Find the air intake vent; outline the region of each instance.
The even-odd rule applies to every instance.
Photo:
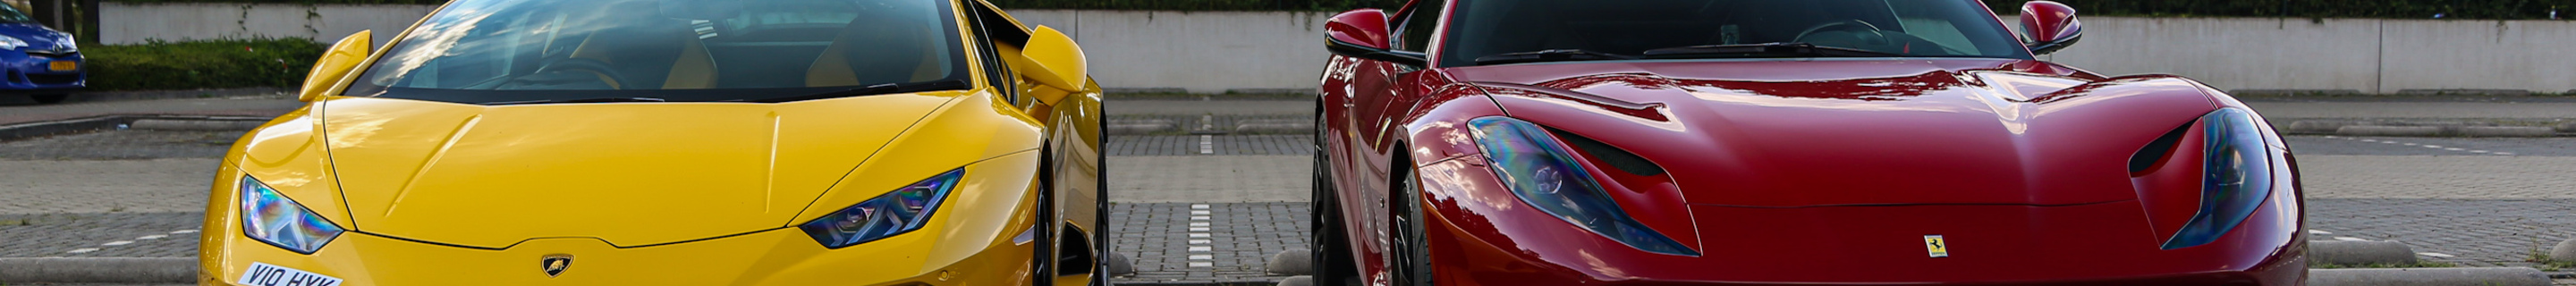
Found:
[[[2143,174],[2156,166],[2172,152],[2190,128],[2196,124],[2196,120],[2192,122],[2188,122],[2153,141],[2135,153],[2129,162],[2129,170],[2132,175]]]
[[[1554,135],[1586,153],[1591,155],[1610,166],[1621,171],[1642,176],[1659,176],[1665,173],[1664,169],[1650,161],[1638,155],[1628,152],[1598,141],[1553,128],[1548,128]]]

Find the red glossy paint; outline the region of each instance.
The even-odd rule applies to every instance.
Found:
[[[2075,37],[2081,32],[2081,26],[2075,16],[2076,11],[2072,7],[2052,1],[2033,1],[2025,4],[2022,8],[2021,21],[2026,38],[2031,42],[2053,42]]]
[[[1339,14],[1329,19],[1325,26],[1328,38],[1330,40],[1359,44],[1366,47],[1382,49],[1390,48],[1385,14],[1379,9],[1360,9]]]
[[[1319,106],[1324,181],[1334,193],[1345,228],[1320,230],[1350,240],[1350,249],[1317,249],[1351,256],[1363,284],[1403,285],[1389,279],[1390,203],[1423,206],[1434,280],[1443,285],[1753,285],[1792,284],[2113,285],[2302,285],[2305,278],[2303,211],[2295,163],[2274,134],[2276,188],[2252,217],[2212,244],[2167,250],[2160,247],[2200,208],[2200,117],[2220,108],[2248,108],[2213,88],[2175,75],[2108,77],[2041,60],[1888,58],[1566,62],[1468,67],[1413,67],[1335,55],[1323,76]],[[1612,171],[1600,155],[1578,150],[1576,155],[1624,212],[1703,255],[1679,256],[1640,251],[1533,209],[1507,190],[1487,165],[1464,122],[1503,115],[1590,138],[1648,159],[1668,172],[1651,177]],[[2130,172],[2129,158],[2152,140],[2186,125],[2185,141],[2146,171]],[[1404,167],[1420,175],[1421,201],[1388,200]],[[1923,235],[1944,235],[1951,257],[1931,258],[1923,245]],[[1347,28],[1385,28],[1381,19],[1351,19]]]

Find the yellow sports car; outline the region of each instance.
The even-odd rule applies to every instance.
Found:
[[[226,156],[211,194],[200,256],[202,285],[1101,285],[1103,199],[1100,90],[1087,75],[1082,51],[1065,34],[1044,26],[1029,28],[981,0],[459,0],[446,4],[376,53],[367,31],[332,45],[300,92],[309,105],[247,134]]]

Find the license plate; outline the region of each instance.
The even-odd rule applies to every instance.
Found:
[[[49,66],[50,70],[55,71],[72,71],[78,69],[78,63],[73,61],[52,61]]]
[[[245,270],[236,284],[260,286],[284,286],[288,285],[307,286],[339,286],[343,279],[313,273],[301,270],[255,262],[249,268]]]

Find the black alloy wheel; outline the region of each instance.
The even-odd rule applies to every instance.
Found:
[[[1435,285],[1432,273],[1430,249],[1425,235],[1426,219],[1421,208],[1423,203],[1418,173],[1408,160],[1399,159],[1394,166],[1403,170],[1397,186],[1390,193],[1390,214],[1394,214],[1391,226],[1396,228],[1398,236],[1391,241],[1388,266],[1396,286],[1426,286]],[[1406,155],[1396,154],[1400,158]]]

